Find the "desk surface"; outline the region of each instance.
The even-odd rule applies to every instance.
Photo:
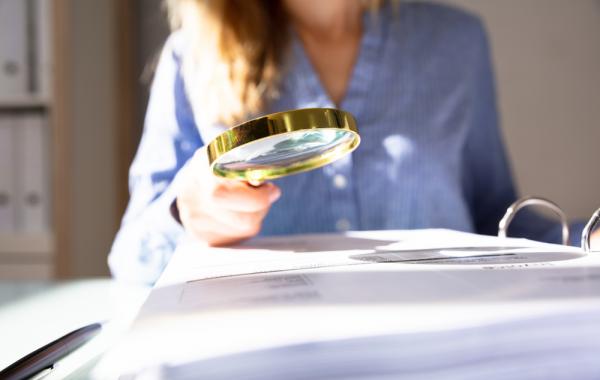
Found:
[[[0,334],[3,342],[0,346],[0,368],[4,368],[24,355],[77,328],[93,322],[112,321],[111,326],[90,342],[64,360],[47,379],[62,378],[70,375],[97,357],[116,335],[117,331],[133,317],[150,289],[130,286],[117,283],[109,279],[89,279],[54,283],[32,282],[12,283],[0,283]]]

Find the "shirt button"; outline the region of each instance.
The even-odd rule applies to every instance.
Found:
[[[347,184],[347,181],[346,177],[340,174],[338,174],[334,176],[333,181],[334,187],[338,189],[342,189],[346,188]]]
[[[339,231],[347,231],[349,230],[351,226],[350,222],[346,219],[344,218],[340,218],[336,223],[336,229]]]
[[[185,151],[189,151],[192,150],[192,145],[191,143],[187,141],[183,141],[181,144],[181,149]]]

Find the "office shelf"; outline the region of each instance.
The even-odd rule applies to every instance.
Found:
[[[35,97],[16,97],[12,98],[0,97],[0,112],[4,110],[26,110],[45,109],[50,107],[50,103],[48,99],[39,97]]]
[[[9,258],[15,258],[18,256],[25,257],[51,257],[54,247],[54,241],[52,233],[37,233],[35,234],[22,234],[0,235],[0,257],[3,261]]]

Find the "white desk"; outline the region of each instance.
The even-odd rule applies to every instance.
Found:
[[[0,347],[0,368],[4,368],[24,355],[77,328],[93,322],[112,321],[98,336],[60,362],[57,367],[46,379],[78,378],[85,377],[84,372],[106,347],[111,344],[135,314],[148,293],[148,288],[134,287],[116,283],[108,278],[71,281],[60,283],[0,283],[0,293],[4,299],[0,307],[0,336],[2,340]]]

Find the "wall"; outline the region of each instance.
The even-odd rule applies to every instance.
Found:
[[[169,28],[167,18],[167,14],[163,0],[134,0],[137,22],[137,27],[135,31],[136,37],[135,68],[138,74],[136,91],[137,101],[136,107],[138,124],[134,139],[137,143],[141,135],[145,113],[147,106],[149,90],[155,68],[164,43],[169,34]]]
[[[450,0],[445,2],[459,5],[480,15],[486,23],[492,44],[498,87],[503,129],[517,182],[522,194],[537,194],[553,199],[566,210],[571,217],[589,218],[594,209],[600,206],[600,73],[600,0]]]
[[[114,124],[116,119],[115,101],[116,87],[115,71],[116,37],[115,14],[112,1],[83,0],[69,0],[70,23],[70,61],[69,65],[72,69],[70,80],[71,101],[70,114],[72,150],[72,200],[71,208],[72,216],[70,273],[75,276],[92,276],[108,274],[106,259],[113,238],[118,226],[116,176],[116,163],[117,155]]]

